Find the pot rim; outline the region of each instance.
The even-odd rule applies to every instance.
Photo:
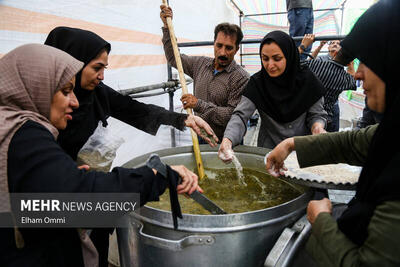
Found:
[[[264,226],[284,219],[292,214],[300,211],[304,211],[313,193],[312,189],[308,188],[303,194],[289,201],[276,206],[260,210],[250,211],[220,215],[183,214],[183,219],[178,219],[178,230],[186,231],[209,232],[211,228],[214,233],[218,227],[218,231],[225,232]],[[143,206],[136,212],[130,214],[130,217],[145,222],[167,228],[173,229],[173,225],[171,212],[146,206]],[[142,166],[150,155],[156,153],[161,157],[165,157],[185,153],[193,153],[193,146],[180,147],[164,149],[145,154],[129,161],[123,166],[134,167]],[[265,155],[271,149],[257,147],[253,147],[241,145],[234,148],[235,153],[249,153],[259,156],[262,163]],[[217,148],[212,148],[207,145],[200,145],[202,154],[213,152],[217,152]]]

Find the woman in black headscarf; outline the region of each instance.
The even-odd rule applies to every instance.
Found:
[[[58,141],[63,149],[75,160],[79,151],[97,127],[99,121],[102,121],[103,128],[107,126],[107,118],[111,116],[148,133],[155,135],[158,129],[161,124],[171,125],[182,131],[185,126],[192,127],[200,135],[199,127],[204,129],[216,138],[208,124],[198,117],[168,111],[163,108],[154,105],[146,104],[133,100],[128,96],[124,96],[101,82],[104,78],[104,70],[108,64],[108,55],[111,49],[111,45],[95,33],[81,29],[65,27],[57,27],[50,32],[44,44],[58,48],[68,53],[85,64],[83,70],[77,74],[75,93],[80,103],[80,107],[72,113],[73,118],[65,130],[60,132]]]
[[[292,149],[296,150],[300,166],[305,167],[321,164],[338,163],[361,164],[363,168],[357,185],[356,194],[346,209],[336,222],[331,215],[332,206],[329,200],[311,201],[307,211],[308,218],[313,226],[312,233],[307,244],[307,249],[321,266],[400,266],[400,178],[400,142],[397,131],[400,127],[400,92],[397,80],[398,65],[400,54],[397,47],[400,37],[400,2],[395,0],[381,0],[363,14],[357,22],[350,33],[342,42],[342,59],[345,64],[355,57],[360,59],[361,63],[355,75],[356,79],[363,80],[363,86],[368,99],[367,105],[370,109],[384,114],[381,123],[358,131],[352,131],[307,138],[301,137],[288,139],[278,145],[268,158],[267,169],[274,165],[277,172],[282,166],[283,160]]]
[[[258,146],[272,148],[285,138],[298,135],[316,134],[324,132],[326,113],[323,108],[323,97],[325,90],[322,84],[308,68],[300,66],[299,54],[294,42],[290,36],[281,31],[274,31],[267,34],[263,39],[260,45],[261,70],[251,77],[240,102],[236,108],[226,128],[219,152],[220,158],[227,162],[231,160],[232,145],[237,145],[243,137],[246,131],[246,122],[257,108],[260,115],[261,123],[258,139]]]
[[[209,125],[199,117],[191,115],[176,113],[154,105],[141,103],[119,93],[103,83],[104,71],[108,64],[108,55],[111,49],[111,45],[95,33],[81,29],[65,27],[57,27],[50,32],[45,42],[46,45],[52,46],[64,51],[84,63],[84,67],[76,76],[76,83],[74,91],[80,104],[72,113],[72,119],[65,130],[61,130],[57,140],[61,147],[76,161],[79,151],[96,129],[100,120],[103,127],[107,127],[107,118],[111,116],[148,133],[155,135],[161,124],[171,125],[182,131],[185,126],[191,127],[200,135],[200,128],[204,128],[208,133],[218,140]],[[100,255],[100,266],[107,266],[109,233],[114,229],[101,229],[97,228],[92,231],[91,237]],[[210,141],[209,137],[204,139]]]

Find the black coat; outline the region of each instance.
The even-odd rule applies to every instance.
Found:
[[[102,126],[107,127],[106,119],[111,116],[148,133],[155,135],[158,129],[161,124],[170,125],[181,130],[184,128],[184,121],[188,115],[168,111],[163,108],[153,105],[149,105],[133,100],[128,96],[124,96],[101,82],[94,90],[88,90],[81,87],[82,69],[76,76],[76,82],[74,90],[80,105],[72,114],[73,120],[69,122],[66,129],[61,131],[59,136],[58,141],[61,146],[72,158],[76,160],[78,152],[93,133],[100,121],[104,122]],[[57,27],[48,34],[45,44],[62,50],[84,63],[84,68],[104,50],[109,54],[111,50],[111,45],[98,35],[93,32],[76,28],[64,27]]]
[[[131,192],[140,193],[140,204],[144,206],[145,202],[159,200],[158,196],[163,193],[167,185],[166,179],[159,175],[155,175],[149,167],[143,167],[135,169],[115,168],[109,173],[79,170],[76,164],[61,148],[54,139],[53,135],[41,125],[32,121],[27,121],[14,135],[9,146],[8,157],[8,183],[10,192],[99,192]],[[59,228],[45,229],[20,228],[26,246],[22,249],[16,249],[13,229],[7,228],[0,228],[0,260],[1,266],[27,266],[31,267],[40,266],[83,266],[81,245],[76,229],[63,229]]]
[[[98,125],[99,121],[103,121],[103,126],[107,125],[106,120],[109,116],[113,117],[150,134],[155,135],[158,129],[161,124],[173,126],[181,131],[185,127],[184,122],[188,115],[172,112],[158,106],[149,104],[145,104],[123,95],[104,84],[100,83],[93,91],[82,90],[76,93],[80,103],[79,108],[73,111],[72,115],[73,119],[69,121],[66,129],[60,131],[58,141],[61,147],[75,160],[79,151],[93,133]]]

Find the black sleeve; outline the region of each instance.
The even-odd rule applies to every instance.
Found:
[[[367,103],[367,96],[365,99],[365,107],[364,107],[362,116],[358,122],[357,123],[357,128],[364,128],[370,125],[373,125],[380,122],[382,118],[382,114],[380,114],[368,108]]]
[[[187,119],[187,114],[176,113],[155,105],[142,103],[133,99],[129,96],[125,96],[105,85],[103,85],[105,91],[107,95],[110,105],[110,115],[115,118],[150,134],[155,135],[158,129],[161,124],[170,125],[180,130],[184,130],[185,125],[184,121]]]
[[[135,169],[115,168],[109,173],[79,170],[76,164],[61,148],[54,139],[50,132],[44,126],[32,121],[28,121],[17,131],[10,142],[8,154],[8,179],[10,192],[40,192],[44,193],[51,192],[96,192],[100,193],[127,192],[140,193],[140,204],[143,205],[149,201],[159,200],[158,196],[164,192],[167,185],[166,180],[162,177],[154,174],[152,170],[146,166]]]
[[[360,128],[364,128],[368,126],[368,125],[372,125],[376,123],[374,119],[373,112],[374,111],[370,110],[366,105],[363,110],[363,114],[359,121],[357,123],[357,127]]]

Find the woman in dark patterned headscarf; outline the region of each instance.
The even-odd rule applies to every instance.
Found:
[[[363,86],[368,99],[367,105],[372,110],[383,113],[383,118],[372,138],[358,183],[355,196],[337,222],[337,231],[333,240],[325,235],[335,225],[329,222],[328,216],[324,215],[316,227],[316,234],[309,246],[314,252],[314,257],[320,260],[332,259],[331,263],[355,266],[400,266],[400,256],[398,252],[400,236],[400,141],[398,133],[400,126],[400,91],[397,78],[400,59],[398,44],[400,40],[400,2],[396,0],[381,0],[362,15],[346,38],[341,43],[343,52],[349,59],[358,58],[361,63],[354,78],[363,80]],[[309,208],[311,216],[316,218],[324,206],[323,202],[314,202]],[[317,247],[323,248],[324,252],[320,251]],[[332,241],[341,242],[336,244]]]
[[[361,63],[354,77],[363,81],[363,87],[368,98],[367,104],[370,109],[384,114],[380,124],[356,131],[351,131],[312,137],[299,137],[284,140],[268,157],[267,167],[279,171],[287,154],[292,150],[296,150],[300,167],[307,167],[321,164],[344,163],[363,166],[357,185],[355,197],[348,203],[348,207],[336,221],[331,215],[332,205],[328,199],[310,202],[307,211],[308,220],[312,223],[312,233],[307,244],[307,249],[320,266],[400,266],[400,178],[400,141],[398,131],[400,127],[400,90],[398,82],[398,65],[400,61],[398,46],[400,39],[400,0],[382,0],[370,7],[359,19],[349,34],[342,42],[340,60],[345,64],[356,57]]]
[[[368,235],[368,226],[377,206],[387,201],[400,200],[400,180],[398,176],[400,172],[400,142],[398,132],[400,128],[400,90],[397,76],[400,57],[398,50],[398,44],[400,40],[400,1],[382,0],[364,13],[357,22],[350,34],[343,40],[341,45],[345,52],[360,60],[361,65],[355,77],[364,81],[363,85],[367,99],[368,108],[383,114],[383,118],[376,131],[370,147],[368,156],[358,182],[356,197],[349,205],[348,209],[338,221],[339,229],[345,233],[352,241],[359,245],[363,244],[366,240]],[[384,89],[380,89],[377,81],[383,81]]]

